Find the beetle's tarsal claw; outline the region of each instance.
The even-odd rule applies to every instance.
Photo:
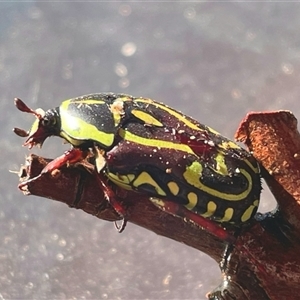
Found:
[[[120,226],[118,225],[117,221],[114,222],[115,228],[119,231],[117,232],[122,233],[124,230],[127,224],[127,220],[126,219],[122,219],[122,222]]]

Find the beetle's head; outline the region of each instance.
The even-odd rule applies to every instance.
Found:
[[[39,146],[41,147],[46,138],[53,135],[59,135],[60,122],[58,114],[56,109],[50,109],[45,112],[41,109],[33,110],[26,105],[21,99],[15,98],[15,104],[18,109],[23,112],[31,113],[31,114],[35,115],[36,119],[31,128],[27,133],[24,129],[14,128],[14,132],[19,136],[24,137],[28,137],[23,146],[28,146],[30,150],[34,146]]]

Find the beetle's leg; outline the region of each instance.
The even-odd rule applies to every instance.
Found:
[[[36,180],[42,176],[43,174],[50,173],[53,171],[58,169],[67,164],[73,164],[80,161],[86,157],[88,153],[78,148],[72,148],[72,149],[65,151],[64,154],[51,161],[50,163],[45,166],[39,175],[35,177],[25,181],[19,184],[18,187],[22,190],[27,184]]]
[[[122,219],[122,222],[120,226],[115,222],[115,226],[119,233],[120,233],[125,229],[127,222],[127,215],[126,210],[124,207],[117,198],[116,194],[115,193],[107,184],[107,179],[103,173],[101,172],[102,173],[97,173],[96,176],[98,182],[104,192],[105,197],[107,200]]]
[[[150,199],[153,204],[164,211],[172,215],[181,217],[192,221],[199,226],[212,234],[220,239],[225,241],[229,243],[235,243],[235,237],[229,233],[225,229],[215,222],[199,215],[195,213],[183,206],[172,201],[151,197]]]
[[[44,168],[41,172],[41,174],[49,173],[57,169],[58,169],[67,164],[68,165],[76,163],[80,161],[86,157],[87,153],[78,148],[72,148],[72,149],[65,151],[64,154],[58,157],[45,166]]]

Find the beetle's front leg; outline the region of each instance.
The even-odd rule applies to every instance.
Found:
[[[65,151],[64,154],[51,161],[50,163],[45,166],[39,175],[35,177],[25,181],[19,184],[18,186],[20,190],[23,190],[24,188],[27,184],[36,180],[46,173],[50,173],[62,167],[62,166],[76,163],[82,160],[87,157],[88,153],[87,151],[84,151],[78,148],[72,148],[72,149]]]

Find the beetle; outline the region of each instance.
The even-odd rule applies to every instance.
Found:
[[[127,221],[126,210],[118,200],[113,191],[106,183],[107,179],[123,189],[132,190],[147,196],[152,203],[168,213],[187,219],[207,229],[214,234],[225,239],[229,237],[221,233],[228,226],[240,227],[250,222],[257,210],[261,189],[259,165],[249,152],[211,128],[162,103],[146,98],[137,98],[126,94],[101,93],[87,95],[63,101],[58,107],[45,111],[41,109],[33,110],[17,97],[14,101],[19,110],[36,115],[36,120],[28,132],[18,128],[13,129],[16,134],[27,139],[24,144],[30,148],[37,145],[41,146],[48,136],[59,136],[72,145],[71,149],[48,164],[38,176],[29,180],[35,180],[44,174],[60,168],[64,165],[77,163],[93,155],[99,183],[104,191],[107,199],[123,219],[123,223],[119,230],[123,230]],[[19,184],[20,189],[24,188],[28,181]]]

